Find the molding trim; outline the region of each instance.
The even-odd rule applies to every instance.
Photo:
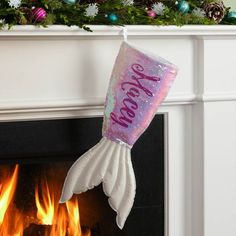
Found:
[[[103,113],[103,106],[104,98],[96,98],[92,99],[68,100],[44,101],[28,101],[6,102],[2,102],[0,106],[0,122],[8,121],[25,120],[50,119],[70,118],[79,117],[90,117],[101,116]],[[236,93],[210,93],[208,94],[199,95],[189,94],[182,94],[176,95],[169,97],[163,102],[162,107],[169,106],[189,105],[194,104],[201,102],[207,103],[208,102],[227,102],[236,101]]]
[[[15,26],[10,30],[6,29],[0,30],[0,38],[2,37],[31,36],[47,36],[45,37],[54,36],[87,36],[91,37],[95,36],[99,36],[103,37],[108,36],[122,36],[123,30],[122,32],[123,27],[117,26],[97,25],[93,25],[89,26],[93,32],[88,32],[79,28],[75,26],[70,27],[61,25],[53,25],[46,28],[38,27],[30,25],[24,26]],[[236,26],[230,25],[188,25],[180,27],[178,26],[161,26],[139,25],[126,25],[128,36],[192,36],[236,36]]]
[[[70,100],[52,101],[35,101],[9,102],[4,103],[3,101],[0,107],[0,122],[9,121],[26,120],[49,119],[71,118],[80,117],[90,117],[101,116],[103,113],[103,108],[104,98],[95,98],[93,99]],[[192,104],[194,102],[194,98],[191,94],[189,95],[183,95],[177,96],[167,99],[163,102],[162,106],[178,105]]]
[[[234,93],[209,93],[201,95],[197,95],[196,97],[196,101],[199,102],[217,102],[236,101],[236,92]]]

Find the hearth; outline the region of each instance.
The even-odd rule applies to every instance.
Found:
[[[103,193],[101,186],[82,194],[75,196],[66,204],[58,204],[63,182],[68,169],[77,158],[100,140],[101,134],[102,118],[88,118],[42,121],[12,122],[0,123],[0,235],[28,236],[32,235],[53,236],[124,236],[144,236],[148,235],[157,236],[164,236],[164,115],[156,115],[148,129],[135,145],[132,150],[132,159],[137,182],[137,193],[134,206],[123,230],[119,230],[115,222],[115,213],[108,205],[107,198]]]

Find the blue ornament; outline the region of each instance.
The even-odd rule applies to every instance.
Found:
[[[118,20],[118,16],[116,14],[112,13],[108,15],[108,19],[113,23],[114,23]]]
[[[236,21],[236,11],[232,11],[227,14],[227,19],[230,21]]]
[[[77,2],[77,0],[63,0],[66,4],[70,4],[70,5],[78,3]]]
[[[177,7],[178,10],[183,13],[188,13],[190,9],[190,6],[188,2],[183,0],[181,1],[180,1],[176,3]]]

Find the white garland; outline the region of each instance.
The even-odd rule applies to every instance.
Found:
[[[158,15],[163,15],[164,13],[164,11],[166,7],[162,2],[157,2],[156,4],[155,2],[152,6],[152,10]]]
[[[95,17],[98,13],[98,7],[96,3],[92,4],[89,4],[85,11],[85,15],[88,17]]]
[[[134,0],[124,0],[122,1],[124,6],[132,6],[134,4]]]
[[[8,0],[8,3],[10,7],[14,8],[18,8],[21,4],[21,0]]]
[[[202,18],[204,18],[206,15],[205,11],[203,9],[199,8],[195,8],[194,10],[193,8],[192,14],[197,17]]]

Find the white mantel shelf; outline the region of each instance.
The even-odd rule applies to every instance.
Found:
[[[133,36],[218,36],[236,36],[236,26],[230,25],[197,25],[175,26],[158,26],[136,25],[128,25],[124,27],[128,30],[128,35]],[[89,26],[93,32],[88,32],[75,26],[67,27],[69,26],[56,25],[45,27],[47,28],[28,25],[24,26],[14,26],[11,30],[5,29],[0,32],[0,36],[13,36],[11,37],[20,36],[87,36],[91,37],[96,36],[118,36],[122,35],[122,27],[118,26],[114,26],[94,25]]]
[[[166,158],[165,231],[165,236],[235,236],[236,228],[236,190],[235,186],[236,172],[236,78],[236,26],[164,26],[160,26],[126,26],[129,42],[135,46],[165,58],[178,66],[180,70],[170,92],[158,112],[165,114]],[[112,68],[122,40],[122,27],[100,26],[91,26],[92,32],[87,32],[77,27],[53,26],[46,28],[40,28],[32,26],[17,26],[12,29],[0,31],[0,122],[28,120],[53,119],[102,116],[103,105]]]
[[[88,32],[77,27],[70,27],[59,25],[50,26],[46,28],[27,25],[25,26],[15,26],[11,30],[5,29],[0,32],[0,49],[1,53],[0,66],[2,73],[0,83],[0,121],[19,119],[57,118],[78,116],[84,110],[102,110],[106,88],[112,67],[111,61],[114,61],[118,48],[123,37],[123,27],[115,26],[94,25],[90,26],[93,32]],[[162,105],[168,105],[193,104],[199,102],[236,101],[236,91],[231,85],[230,89],[224,90],[220,86],[208,91],[201,91],[200,87],[204,84],[206,79],[199,75],[206,66],[203,62],[209,56],[216,60],[221,49],[225,59],[230,54],[231,62],[235,60],[235,54],[230,53],[233,49],[230,43],[236,44],[236,26],[224,25],[217,25],[205,26],[201,25],[170,26],[125,25],[130,42],[166,58],[180,67],[180,74],[170,94]],[[85,66],[90,72],[91,65],[97,74],[89,72],[90,83],[100,81],[97,89],[89,89],[86,94],[85,90],[76,91],[75,87],[81,87],[80,83],[86,80],[84,72],[84,56],[87,62],[91,57],[91,62]],[[100,63],[99,54],[104,54],[104,50],[106,54]],[[9,64],[6,58],[11,62],[13,57],[16,64]],[[45,66],[39,71],[37,64]],[[63,92],[63,84],[68,90]],[[20,73],[24,78],[17,79]],[[41,94],[37,93],[37,89],[43,92]],[[23,71],[26,65],[28,71]],[[34,74],[36,69],[40,74]],[[217,44],[213,48],[211,44]],[[20,81],[24,84],[19,86]],[[3,67],[8,68],[6,72]],[[66,68],[62,69],[65,64]]]

